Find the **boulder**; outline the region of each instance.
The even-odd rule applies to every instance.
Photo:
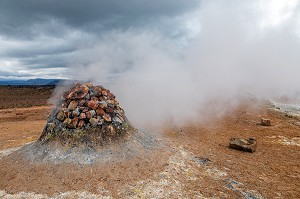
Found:
[[[254,138],[243,139],[241,138],[231,138],[229,144],[229,148],[230,148],[247,152],[255,152],[256,150],[257,142],[256,144],[256,139]]]
[[[271,120],[269,119],[261,118],[261,125],[264,126],[271,126]]]

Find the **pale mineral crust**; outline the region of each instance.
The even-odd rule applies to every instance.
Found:
[[[89,82],[84,84],[78,84],[65,92],[57,107],[53,109],[50,115],[41,137],[39,139],[40,143],[44,144],[53,141],[57,141],[64,145],[78,145],[83,144],[95,146],[96,145],[103,145],[105,142],[114,140],[124,136],[134,130],[128,121],[123,110],[116,99],[114,94],[102,86],[95,86]]]

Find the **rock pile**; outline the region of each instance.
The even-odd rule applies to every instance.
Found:
[[[124,135],[129,132],[132,128],[127,119],[124,111],[115,98],[115,95],[108,90],[101,86],[95,86],[89,82],[85,84],[78,84],[69,90],[66,91],[61,99],[57,108],[53,109],[42,134],[39,140],[44,143],[53,140],[58,140],[65,144],[78,144],[83,143],[95,145],[102,145],[104,141],[110,140]]]

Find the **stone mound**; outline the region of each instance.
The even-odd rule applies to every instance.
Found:
[[[39,139],[38,142],[42,144],[54,142],[64,145],[77,146],[83,144],[89,146],[102,146],[106,143],[120,138],[124,138],[136,130],[131,125],[127,119],[124,111],[116,99],[114,94],[102,86],[95,86],[89,82],[84,84],[76,84],[70,89],[64,92],[56,108],[53,109],[48,119],[42,134]]]

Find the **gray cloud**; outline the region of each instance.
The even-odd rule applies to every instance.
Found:
[[[23,1],[7,0],[0,1],[0,61],[5,62],[12,60],[17,60],[18,66],[22,66],[27,69],[34,68],[39,68],[65,67],[67,62],[68,54],[72,54],[78,49],[84,48],[90,46],[97,40],[101,40],[106,33],[115,30],[127,30],[133,28],[154,30],[163,32],[172,36],[177,36],[182,31],[175,18],[188,12],[195,9],[199,4],[199,0],[193,0],[189,1],[181,0],[148,1],[144,0],[128,0],[124,1],[114,0],[105,0],[99,1],[95,0],[87,1],[72,0],[62,1],[57,0],[51,1],[41,1],[27,0]]]
[[[48,1],[39,1],[29,0],[23,1],[5,0],[1,1],[0,12],[0,17],[1,23],[0,27],[2,34],[7,34],[8,36],[25,37],[37,35],[41,31],[46,31],[44,30],[37,30],[36,26],[53,21],[57,21],[66,25],[72,28],[93,32],[97,30],[104,30],[118,28],[124,28],[126,29],[133,26],[139,26],[144,25],[149,26],[152,22],[156,25],[161,18],[166,17],[175,17],[198,6],[199,1],[195,0],[186,1],[182,0],[146,1],[148,0],[128,0],[124,1],[114,0],[104,0],[100,1],[96,0],[86,1],[74,0],[58,1],[60,0]],[[63,32],[59,29],[49,29],[52,31],[47,33],[49,34],[58,35]]]

